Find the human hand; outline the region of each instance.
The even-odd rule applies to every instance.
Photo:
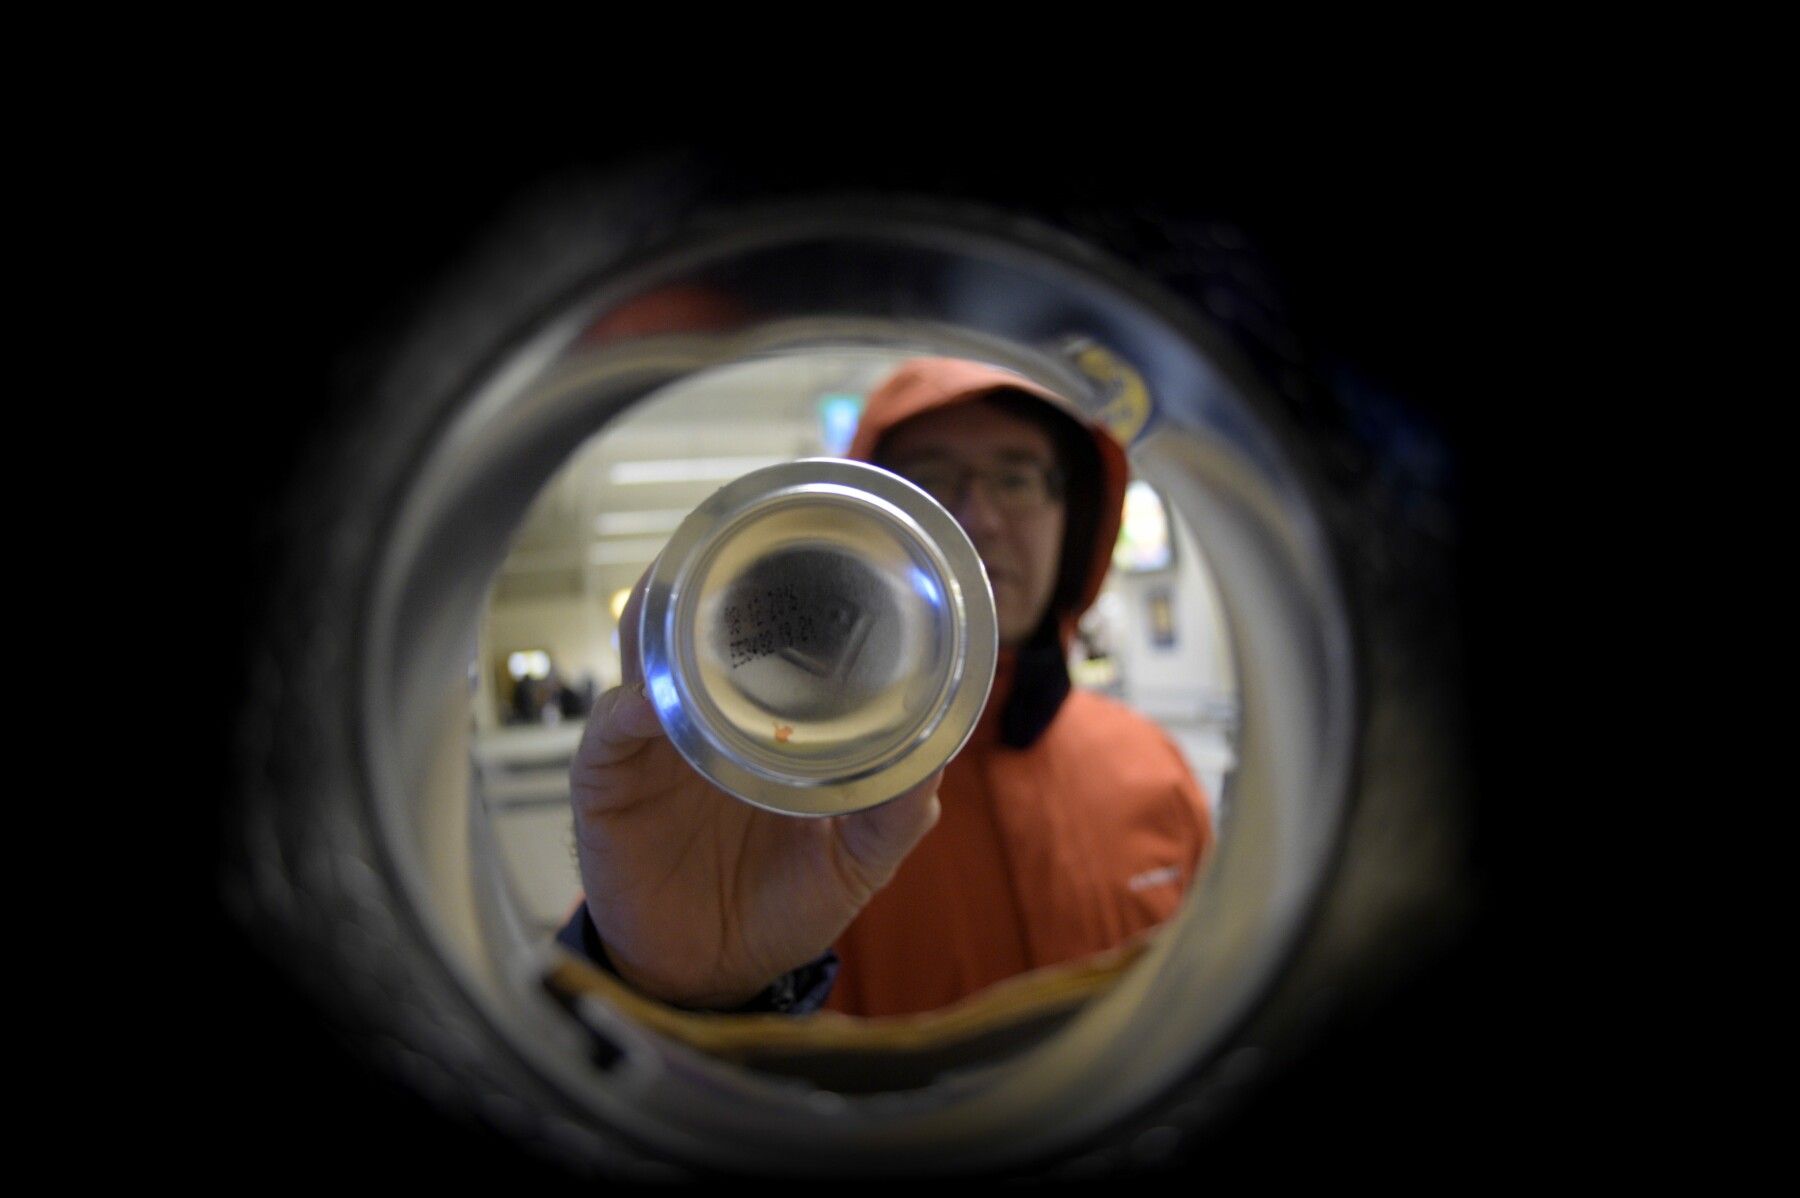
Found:
[[[574,758],[570,777],[579,863],[586,904],[613,965],[623,979],[652,998],[692,1008],[730,1009],[748,1000],[779,976],[816,958],[831,945],[938,819],[940,771],[892,801],[857,813],[821,818],[789,816],[758,809],[715,787],[693,769],[670,742],[643,687],[636,632],[646,581],[640,579],[621,615],[620,642],[624,681],[597,699]]]

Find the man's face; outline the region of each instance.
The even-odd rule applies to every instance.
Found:
[[[984,564],[993,591],[1002,646],[1017,646],[1030,636],[1046,613],[1057,579],[1066,513],[1059,483],[1055,481],[1056,457],[1051,437],[1036,425],[977,402],[911,418],[884,437],[879,456],[886,467],[931,491],[966,531]],[[1050,496],[1043,495],[1042,482],[1051,479]]]

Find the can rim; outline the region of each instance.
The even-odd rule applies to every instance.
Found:
[[[871,463],[816,456],[754,470],[722,487],[685,517],[652,566],[640,614],[639,649],[648,693],[673,744],[691,766],[715,785],[755,807],[790,815],[827,816],[863,810],[898,797],[950,761],[972,735],[991,690],[998,654],[997,617],[984,566],[963,528],[934,498],[907,480]],[[786,504],[821,500],[854,506],[918,549],[940,593],[952,644],[943,678],[927,709],[892,738],[838,771],[793,768],[749,742],[726,721],[700,681],[692,634],[701,578],[732,533]]]

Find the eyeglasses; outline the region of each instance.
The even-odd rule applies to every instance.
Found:
[[[1028,514],[1042,510],[1063,498],[1063,478],[1056,466],[1035,462],[1008,463],[989,469],[967,467],[948,458],[912,459],[889,465],[889,469],[914,483],[947,508],[953,510],[965,499],[970,481],[979,482],[985,500],[997,510],[1010,514]]]

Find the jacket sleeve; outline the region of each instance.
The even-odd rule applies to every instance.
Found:
[[[836,981],[840,959],[835,949],[828,949],[821,957],[777,978],[745,1004],[726,1014],[773,1013],[795,1015],[809,1014],[823,1008]],[[589,961],[615,978],[620,977],[609,959],[585,903],[580,904],[556,937],[557,943]]]

